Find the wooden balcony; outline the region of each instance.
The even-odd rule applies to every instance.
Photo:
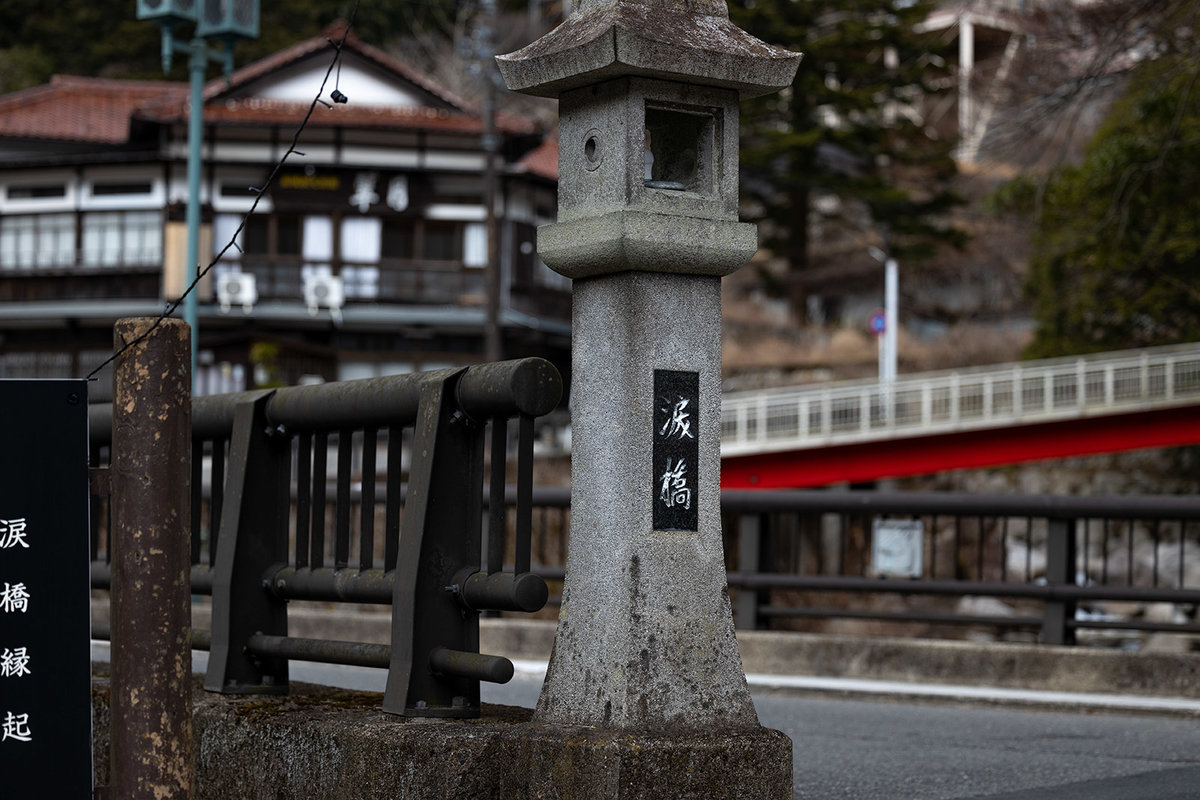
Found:
[[[386,259],[378,265],[343,264],[329,267],[329,272],[343,276],[347,304],[370,303],[429,305],[483,306],[486,298],[486,272],[480,268],[468,268],[456,261]],[[255,275],[259,300],[302,300],[305,266],[297,261],[244,258],[241,270]],[[570,320],[570,293],[541,287],[512,287],[512,307],[525,313],[565,320]]]
[[[378,265],[343,265],[330,268],[345,279],[347,304],[448,305],[482,307],[486,299],[486,275],[483,269],[463,267],[459,262],[423,260],[387,260]],[[37,302],[75,300],[158,299],[161,295],[162,268],[158,266],[116,266],[96,267],[42,268],[19,270],[0,270],[0,302]],[[298,261],[258,260],[247,258],[240,268],[256,276],[259,301],[303,301],[304,265]],[[536,285],[514,285],[510,294],[511,306],[522,313],[566,321],[570,319],[571,293]]]

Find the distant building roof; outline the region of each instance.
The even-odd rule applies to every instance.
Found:
[[[161,81],[138,81],[55,75],[48,84],[0,97],[0,136],[19,138],[44,139],[119,144],[128,140],[131,117],[139,106],[184,97],[187,92],[187,84]]]
[[[558,140],[556,136],[549,136],[537,147],[520,159],[517,166],[529,173],[548,179],[557,181],[559,160],[558,153]]]
[[[330,108],[318,105],[307,125],[315,127],[405,128],[475,133],[482,132],[482,120],[476,115],[427,106],[375,106],[357,105],[351,103]],[[298,124],[307,112],[310,104],[254,97],[245,97],[206,102],[204,122],[249,125]],[[134,114],[137,118],[158,122],[181,122],[187,120],[190,109],[186,97],[174,97],[137,109]],[[537,131],[533,121],[509,114],[497,114],[497,128],[503,133],[529,134]]]
[[[49,84],[0,97],[0,137],[27,138],[113,144],[129,142],[131,120],[165,123],[186,121],[191,111],[187,84],[181,82],[147,81],[55,76]],[[363,42],[352,33],[344,41],[343,60],[349,53],[405,88],[416,104],[373,105],[361,102],[317,107],[308,123],[313,126],[435,130],[470,134],[482,132],[482,119],[475,107],[408,65]],[[344,28],[335,22],[324,34],[298,43],[235,71],[228,82],[222,77],[209,82],[205,90],[205,122],[244,125],[275,125],[298,124],[312,103],[254,95],[255,85],[310,62],[322,74],[334,50],[329,40],[340,41]],[[535,122],[519,115],[500,113],[495,120],[498,131],[511,134],[532,134],[538,130]],[[326,86],[326,97],[334,86]]]

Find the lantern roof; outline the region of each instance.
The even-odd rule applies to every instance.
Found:
[[[556,98],[564,91],[625,76],[640,76],[737,89],[744,99],[776,92],[791,84],[802,54],[762,42],[730,22],[725,0],[585,0],[566,22],[521,50],[497,57],[498,68],[511,91]]]

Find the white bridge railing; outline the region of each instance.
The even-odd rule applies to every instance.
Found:
[[[875,381],[857,381],[724,394],[722,410],[722,456],[733,456],[1023,424],[1168,407],[1200,402],[1200,343],[1174,346],[900,376],[890,388]]]

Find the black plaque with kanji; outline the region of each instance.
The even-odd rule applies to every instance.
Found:
[[[90,563],[87,382],[83,380],[0,380],[0,440],[5,454],[0,459],[0,798],[39,797],[88,798],[92,790],[90,628]]]
[[[653,499],[653,529],[658,530],[698,531],[698,499],[699,373],[690,371],[654,370],[653,453],[652,495]]]

